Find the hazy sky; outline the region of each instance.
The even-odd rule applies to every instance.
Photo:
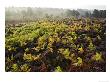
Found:
[[[90,5],[86,6],[78,6],[75,8],[79,8],[88,9],[105,9],[107,8],[103,5]]]
[[[105,5],[104,7],[104,2],[106,2],[106,0],[99,0],[101,1],[95,0],[13,0],[9,1],[11,0],[7,1],[9,0],[3,0],[6,2],[4,3],[6,7],[13,6],[17,7],[15,6],[20,7],[41,7],[56,8],[73,8],[78,9],[76,8],[87,9],[106,9]]]

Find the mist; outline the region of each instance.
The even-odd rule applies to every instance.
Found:
[[[93,17],[92,15],[94,10],[95,10],[95,8],[93,9],[79,9],[81,8],[77,9],[71,8],[72,9],[57,8],[49,8],[35,7],[6,7],[5,10],[5,21],[35,21],[39,19],[46,19],[44,18],[53,19],[60,19],[70,17],[74,17],[78,18],[83,17]],[[104,16],[106,12],[105,10],[100,10],[96,9],[99,11],[104,12]]]

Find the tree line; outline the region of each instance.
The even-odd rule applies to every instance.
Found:
[[[16,20],[17,21],[22,20],[26,21],[27,20],[35,20],[41,18],[52,18],[50,19],[54,18],[52,19],[58,18],[73,17],[89,17],[102,18],[106,18],[106,10],[100,10],[96,9],[92,10],[82,9],[76,9],[78,10],[72,9],[73,10],[69,9],[65,9],[51,8],[39,8],[33,7],[35,8],[31,7],[8,7],[10,8],[6,8],[5,11],[5,20],[8,21]]]

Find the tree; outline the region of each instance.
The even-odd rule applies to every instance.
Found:
[[[73,16],[77,17],[81,14],[76,10],[67,10],[67,16]]]
[[[23,20],[26,20],[27,12],[24,10],[22,10],[21,13]]]
[[[68,9],[66,13],[68,17],[73,16],[73,14],[72,10],[70,10]]]
[[[91,17],[91,12],[86,11],[85,13],[85,17]]]
[[[93,12],[92,16],[98,18],[106,18],[106,10],[96,10],[96,8]]]
[[[32,16],[33,15],[33,11],[32,8],[28,7],[27,10],[27,14],[28,16]]]
[[[100,17],[105,18],[106,18],[106,10],[100,10]]]
[[[73,15],[77,17],[81,14],[76,10],[73,10]]]
[[[94,9],[92,16],[98,18],[99,16],[99,11],[96,9]]]

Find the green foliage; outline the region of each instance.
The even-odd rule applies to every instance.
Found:
[[[31,70],[27,64],[22,65],[20,67],[22,72],[29,72]]]
[[[57,66],[55,70],[55,72],[62,72],[62,70],[60,66]]]
[[[90,50],[91,51],[96,49],[96,48],[93,44],[91,41],[88,47]]]
[[[77,58],[78,60],[77,64],[80,65],[83,63],[82,58],[79,57]]]
[[[77,49],[79,50],[80,54],[81,53],[85,52],[84,51],[82,47]]]
[[[17,64],[13,64],[11,68],[13,69],[11,71],[17,72],[18,70],[18,65]]]
[[[69,57],[70,53],[69,49],[65,49],[62,53],[67,60],[70,56]]]
[[[24,54],[23,59],[29,62],[34,60],[33,59],[33,58],[31,54]]]
[[[25,52],[29,52],[29,48],[27,48],[26,47]]]
[[[76,66],[81,66],[83,63],[83,61],[81,57],[78,57],[77,60],[77,62],[75,63],[72,64]]]
[[[93,55],[92,59],[96,61],[101,61],[102,59],[102,54],[97,52],[95,53],[97,54]]]
[[[5,66],[6,71],[21,71],[25,72],[30,71],[53,71],[57,72],[68,71],[105,71],[105,68],[101,68],[100,64],[101,65],[103,65],[106,63],[105,60],[106,57],[105,52],[105,34],[106,36],[105,30],[105,26],[104,28],[105,23],[103,19],[91,19],[87,18],[83,19],[68,18],[56,20],[50,20],[50,16],[49,19],[40,19],[35,22],[30,22],[23,24],[25,25],[20,26],[20,24],[11,25],[6,26],[5,38],[5,50],[6,54],[5,57],[5,62],[6,68]],[[98,61],[102,61],[103,59],[103,63]],[[97,65],[95,65],[95,62],[97,62]],[[89,24],[92,22],[94,24]]]

